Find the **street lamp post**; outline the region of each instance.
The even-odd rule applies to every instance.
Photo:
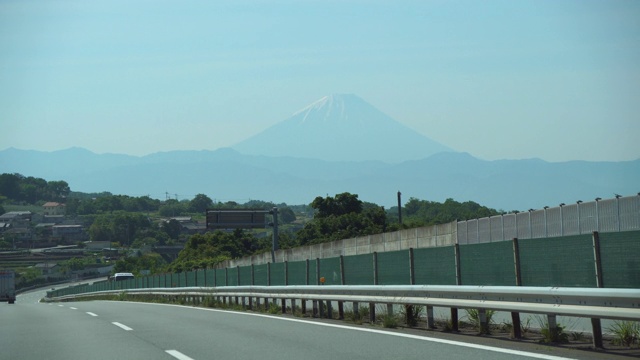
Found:
[[[599,217],[598,204],[601,199],[602,198],[599,197],[595,198],[596,214],[596,231],[600,232],[599,227]]]
[[[580,215],[580,205],[582,202],[583,201],[579,200],[576,202],[577,206],[577,218],[578,234],[581,234]]]
[[[549,208],[548,206],[544,206],[543,208],[544,212],[544,222],[545,234],[545,238],[548,237],[547,217],[547,209]]]

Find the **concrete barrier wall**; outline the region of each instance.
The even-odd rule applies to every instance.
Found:
[[[289,249],[279,250],[275,253],[276,262],[292,262],[320,258],[333,258],[341,256],[345,256],[405,250],[411,248],[422,248],[448,246],[456,244],[457,240],[457,221],[445,224],[402,230],[380,234],[370,235]],[[267,252],[258,255],[225,261],[217,265],[216,268],[224,268],[242,266],[259,265],[271,262],[271,253]]]

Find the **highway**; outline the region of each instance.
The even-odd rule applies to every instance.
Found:
[[[603,359],[602,354],[543,346],[527,346],[514,342],[497,341],[480,337],[472,338],[437,332],[387,331],[380,327],[352,326],[345,322],[313,320],[253,313],[224,311],[183,306],[109,301],[70,302],[66,303],[39,303],[46,291],[42,290],[19,295],[15,305],[0,303],[0,360],[28,359],[66,360],[73,359],[182,359],[265,359],[289,360],[298,359],[472,359],[476,360],[523,359]]]

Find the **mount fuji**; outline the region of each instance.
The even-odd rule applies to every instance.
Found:
[[[413,130],[393,119],[359,97],[352,94],[334,94],[320,99],[295,113],[289,118],[231,147],[239,152],[247,155],[282,156],[317,159],[328,161],[381,161],[389,163],[398,163],[403,161],[423,159],[437,153],[454,151],[453,150]]]

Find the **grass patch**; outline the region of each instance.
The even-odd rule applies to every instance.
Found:
[[[614,324],[605,329],[613,335],[613,341],[615,345],[630,347],[636,343],[638,343],[640,336],[640,323],[632,321],[615,321]]]
[[[417,326],[421,315],[424,308],[422,306],[412,305],[404,305],[401,311],[402,316],[403,316],[408,327],[413,327]]]
[[[485,310],[486,324],[487,324],[486,329],[481,329],[480,313],[480,309],[465,309],[466,313],[467,313],[466,318],[469,322],[475,329],[479,330],[480,334],[490,334],[490,330],[491,326],[494,322],[493,317],[495,313],[495,310]]]

